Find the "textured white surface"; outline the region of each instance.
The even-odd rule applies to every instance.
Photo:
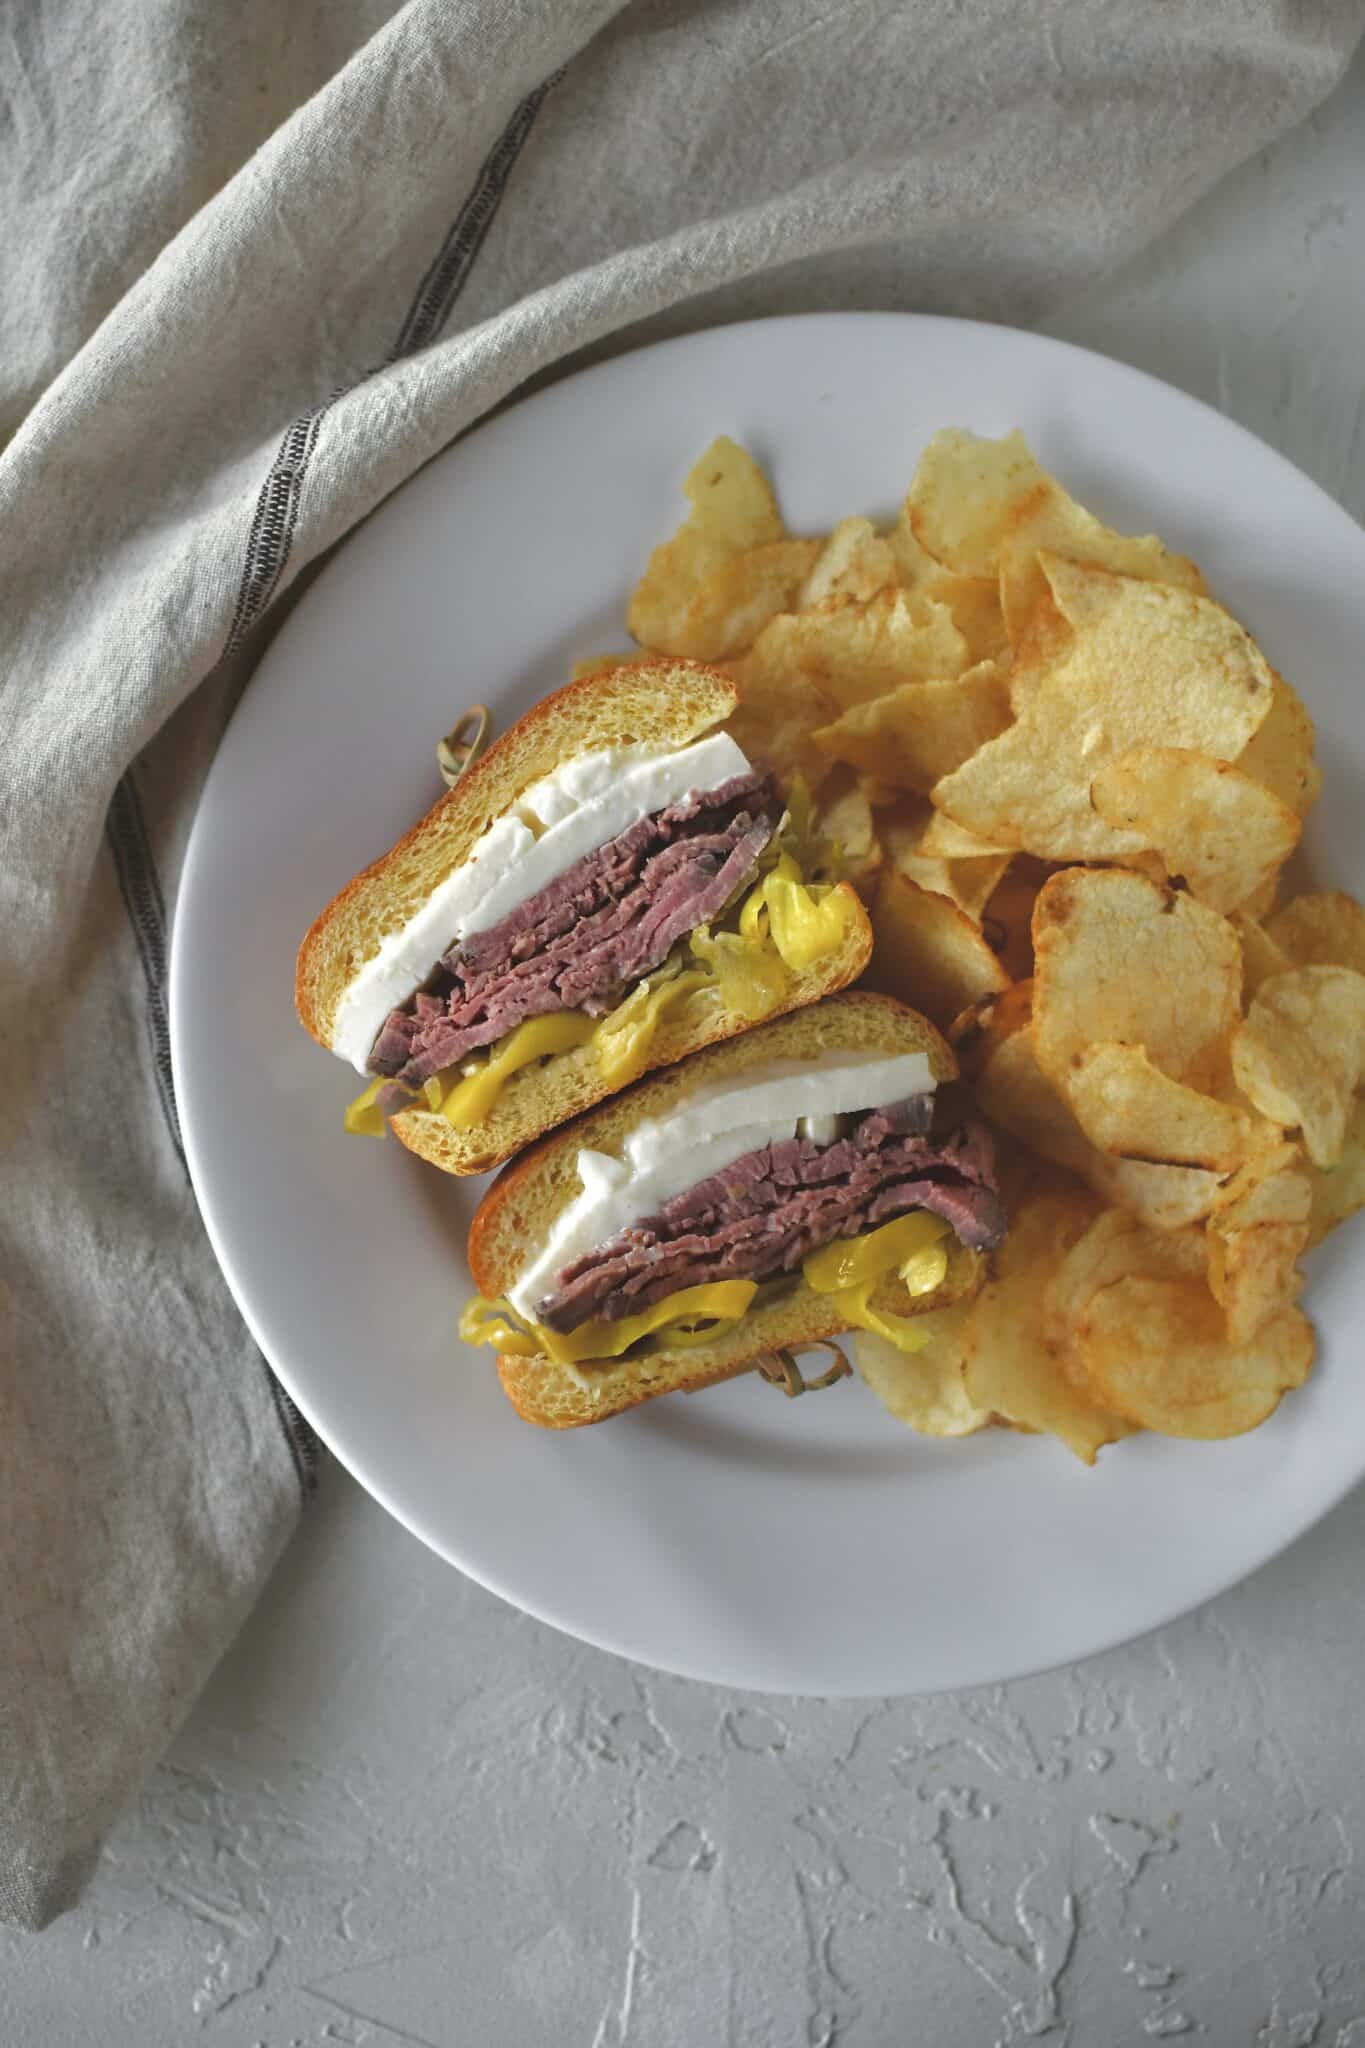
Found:
[[[1197,1617],[1077,1670],[950,1699],[826,1705],[731,1695],[638,1671],[519,1618],[430,1556],[334,1471],[290,1558],[136,1812],[115,1835],[85,1907],[37,1939],[0,1931],[0,2042],[7,2048],[281,2048],[581,2044],[581,2048],[979,2047],[1036,2037],[1086,2048],[1136,2048],[1167,2037],[1268,2048],[1365,2048],[1365,1799],[1361,1574],[1365,1494],[1357,1494],[1288,1555]],[[1071,307],[1055,330],[1169,377],[1256,428],[1360,515],[1365,508],[1365,179],[1359,151],[1365,65],[1308,129],[1248,167],[1112,286]]]

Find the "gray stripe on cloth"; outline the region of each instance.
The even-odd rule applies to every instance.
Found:
[[[350,384],[338,386],[320,405],[294,421],[286,431],[258,499],[247,542],[246,559],[236,607],[220,661],[227,661],[269,605],[288,560],[304,481],[324,417],[337,400],[380,370],[430,344],[442,330],[467,280],[503,196],[512,171],[548,93],[565,76],[563,66],[518,105],[482,165],[473,186],[418,288],[387,359]]]

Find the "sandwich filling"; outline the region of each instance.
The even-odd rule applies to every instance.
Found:
[[[402,1046],[389,1028],[395,1018],[414,1016],[416,995],[450,970],[467,941],[483,939],[476,957],[483,967],[500,957],[492,935],[502,932],[518,963],[528,954],[531,929],[512,930],[518,913],[557,891],[556,901],[566,904],[591,861],[641,825],[684,807],[702,791],[715,799],[753,773],[746,755],[728,734],[716,731],[681,749],[636,744],[599,748],[570,759],[524,791],[508,811],[489,826],[466,856],[400,928],[387,934],[342,992],[332,1025],[331,1048],[363,1072],[397,1073],[409,1059],[397,1060]],[[712,832],[730,821],[706,814]],[[380,1044],[387,1045],[383,1064],[374,1061]]]
[[[729,1279],[771,1280],[798,1272],[810,1255],[838,1240],[857,1238],[917,1209],[945,1220],[961,1243],[987,1250],[1003,1236],[1004,1220],[995,1188],[990,1137],[980,1124],[966,1124],[938,1139],[932,1133],[933,1097],[922,1094],[854,1118],[847,1133],[824,1145],[806,1137],[786,1138],[752,1151],[561,1269],[555,1289],[535,1306],[537,1323],[565,1335],[594,1318],[614,1323],[685,1289]]]
[[[461,1325],[467,1339],[562,1361],[615,1357],[646,1336],[671,1345],[705,1342],[746,1310],[761,1286],[799,1284],[838,1298],[849,1325],[875,1328],[910,1350],[923,1341],[910,1320],[875,1308],[870,1295],[896,1272],[911,1295],[931,1295],[947,1274],[946,1238],[982,1251],[998,1243],[1005,1229],[989,1135],[976,1123],[955,1123],[938,1108],[929,1061],[919,1052],[888,1057],[850,1051],[836,1061],[780,1060],[683,1096],[666,1115],[637,1124],[616,1155],[581,1149],[576,1162],[581,1188],[499,1305],[474,1302]]]
[[[427,984],[408,1005],[391,1010],[369,1055],[368,1070],[416,1089],[475,1050],[494,1044],[528,1019],[564,1010],[601,1018],[617,1007],[624,992],[661,964],[678,942],[719,915],[752,877],[780,822],[783,807],[771,777],[746,765],[710,790],[693,790],[654,815],[647,815],[581,857],[490,927],[472,934],[447,951]]]
[[[864,915],[852,891],[838,886],[839,850],[814,831],[803,784],[781,797],[772,776],[721,731],[665,756],[634,745],[577,757],[525,793],[402,931],[389,937],[343,998],[332,1043],[374,1078],[345,1113],[348,1131],[382,1137],[388,1118],[421,1103],[463,1132],[483,1124],[518,1074],[564,1054],[592,1062],[607,1089],[622,1087],[648,1068],[659,1034],[712,1036],[734,1016],[755,1024],[788,1001],[792,980],[853,943]],[[436,957],[433,934],[455,918],[456,938]],[[419,985],[414,962],[428,960]]]

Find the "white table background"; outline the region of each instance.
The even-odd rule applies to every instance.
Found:
[[[136,1809],[113,1835],[85,1904],[38,1939],[0,1930],[0,2048],[543,2048],[984,2048],[1034,2037],[1079,2048],[1139,2048],[1166,2037],[1267,2048],[1365,2048],[1365,1598],[1365,1491],[1248,1584],[1159,1635],[1062,1674],[936,1700],[822,1704],[736,1694],[652,1675],[526,1621],[428,1554],[334,1467],[271,1588]],[[1239,172],[1124,273],[1070,305],[1051,330],[1153,371],[1217,405],[1287,453],[1360,518],[1365,504],[1365,60],[1313,122]]]

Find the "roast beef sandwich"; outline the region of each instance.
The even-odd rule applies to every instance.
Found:
[[[452,1174],[480,1174],[639,1076],[848,985],[866,966],[872,935],[861,902],[810,837],[799,800],[785,801],[762,762],[749,759],[724,727],[738,700],[733,683],[702,664],[659,660],[592,676],[546,698],[476,762],[408,835],[343,889],[306,935],[298,959],[295,1002],[306,1029],[370,1080],[348,1115],[348,1128],[383,1134],[386,1122],[406,1146]]]
[[[981,1258],[1005,1232],[989,1135],[953,1101],[954,1057],[931,1023],[888,997],[850,991],[705,1050],[627,1091],[540,1142],[500,1175],[476,1211],[468,1253],[478,1295],[462,1316],[461,1335],[495,1348],[502,1385],[524,1419],[554,1429],[600,1421],[661,1393],[704,1388],[782,1350],[868,1327],[909,1351],[923,1344],[914,1319],[979,1285]]]

